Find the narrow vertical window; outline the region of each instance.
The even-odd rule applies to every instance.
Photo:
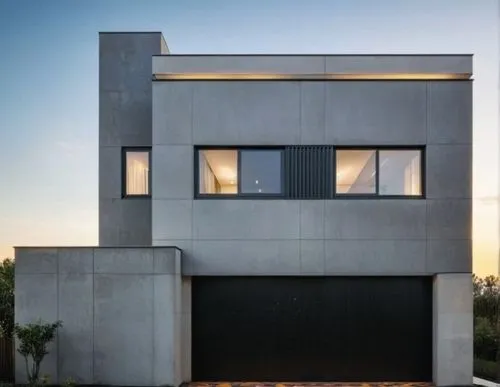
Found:
[[[145,150],[143,149],[139,150],[127,149],[124,153],[124,166],[125,170],[124,177],[124,192],[125,196],[151,196],[150,187],[150,150]]]

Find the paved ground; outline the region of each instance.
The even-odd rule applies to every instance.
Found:
[[[406,382],[396,383],[392,382],[378,383],[300,383],[275,383],[243,382],[221,383],[216,382],[212,383],[195,382],[197,383],[189,383],[189,387],[392,387],[390,386],[399,387],[432,387],[433,383],[411,382]]]

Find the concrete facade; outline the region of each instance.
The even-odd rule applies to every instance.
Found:
[[[147,198],[138,198],[126,201],[122,200],[122,176],[121,172],[123,147],[150,147],[152,143],[152,117],[151,70],[152,56],[158,54],[168,54],[168,48],[161,33],[99,33],[99,245],[104,246],[151,245],[151,200]]]
[[[158,56],[153,59],[153,70],[159,80],[153,83],[153,172],[152,237],[154,245],[174,244],[183,250],[184,273],[191,276],[220,275],[310,275],[325,276],[362,275],[421,275],[434,277],[434,382],[439,386],[472,384],[472,250],[471,245],[472,209],[472,79],[396,79],[399,73],[472,74],[471,56],[182,56]],[[425,198],[417,200],[386,199],[282,200],[193,200],[194,146],[207,145],[284,145],[425,146]],[[395,79],[315,81],[293,79],[293,74],[327,74],[332,72],[353,74],[396,73]],[[223,78],[225,74],[284,74],[290,78],[277,81]],[[181,81],[161,77],[165,74],[187,77]],[[203,79],[205,73],[219,74],[217,79]],[[185,73],[192,73],[200,79],[189,79]]]
[[[181,251],[174,247],[74,248],[16,248],[16,322],[21,324],[31,322],[40,318],[46,322],[63,321],[63,326],[42,365],[41,374],[50,374],[51,382],[63,384],[69,376],[79,384],[90,384],[148,386],[168,385],[177,386],[190,374],[188,363],[181,360],[190,357],[190,331],[182,328],[190,325],[190,277],[181,277]],[[24,383],[26,378],[23,358],[16,356],[16,383]]]
[[[436,386],[472,384],[472,86],[472,56],[466,55],[297,56],[197,55],[171,55],[161,33],[100,33],[99,134],[99,248],[17,248],[16,253],[16,322],[24,323],[40,317],[46,321],[63,320],[64,325],[43,367],[59,383],[69,375],[81,383],[125,385],[176,385],[191,380],[191,276],[311,276],[432,276],[434,280],[433,378]],[[342,146],[423,146],[425,191],[422,198],[337,198],[326,200],[237,199],[194,199],[195,146],[327,145]],[[122,149],[126,147],[152,147],[152,193],[150,198],[122,198]],[[16,382],[24,381],[24,369],[17,367]]]
[[[316,266],[317,274],[337,275],[355,274],[432,275],[442,273],[470,273],[472,269],[471,251],[472,201],[472,81],[343,81],[339,82],[261,81],[227,81],[182,81],[153,83],[153,156],[152,237],[154,245],[172,244],[181,247],[185,256],[185,273],[189,275],[301,274],[309,272],[308,263],[311,256],[321,264]],[[425,145],[425,172],[426,198],[421,200],[379,199],[355,200],[193,200],[194,145],[279,145],[283,144],[388,145]],[[339,251],[350,251],[351,245],[359,259],[339,259]],[[231,258],[241,250],[249,252],[248,262],[242,255],[237,261]],[[256,265],[253,252],[263,250],[262,262]],[[371,256],[384,257],[382,261],[358,252],[371,251]]]

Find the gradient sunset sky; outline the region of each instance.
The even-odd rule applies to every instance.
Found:
[[[98,171],[98,31],[162,31],[173,53],[295,53],[299,54],[400,53],[474,53],[474,271],[480,275],[498,273],[498,100],[499,70],[498,9],[497,0],[164,0],[100,0],[50,1],[0,0],[0,258],[13,255],[12,245],[97,245]]]

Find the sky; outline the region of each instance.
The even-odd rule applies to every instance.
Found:
[[[498,180],[499,172],[498,99],[499,71],[498,0],[175,0],[43,0],[0,0],[0,258],[13,256],[13,245],[97,245],[98,228],[98,31],[162,31],[173,54],[214,53],[378,54],[474,53],[474,189],[474,223],[473,230],[474,272],[481,276],[498,273]]]

